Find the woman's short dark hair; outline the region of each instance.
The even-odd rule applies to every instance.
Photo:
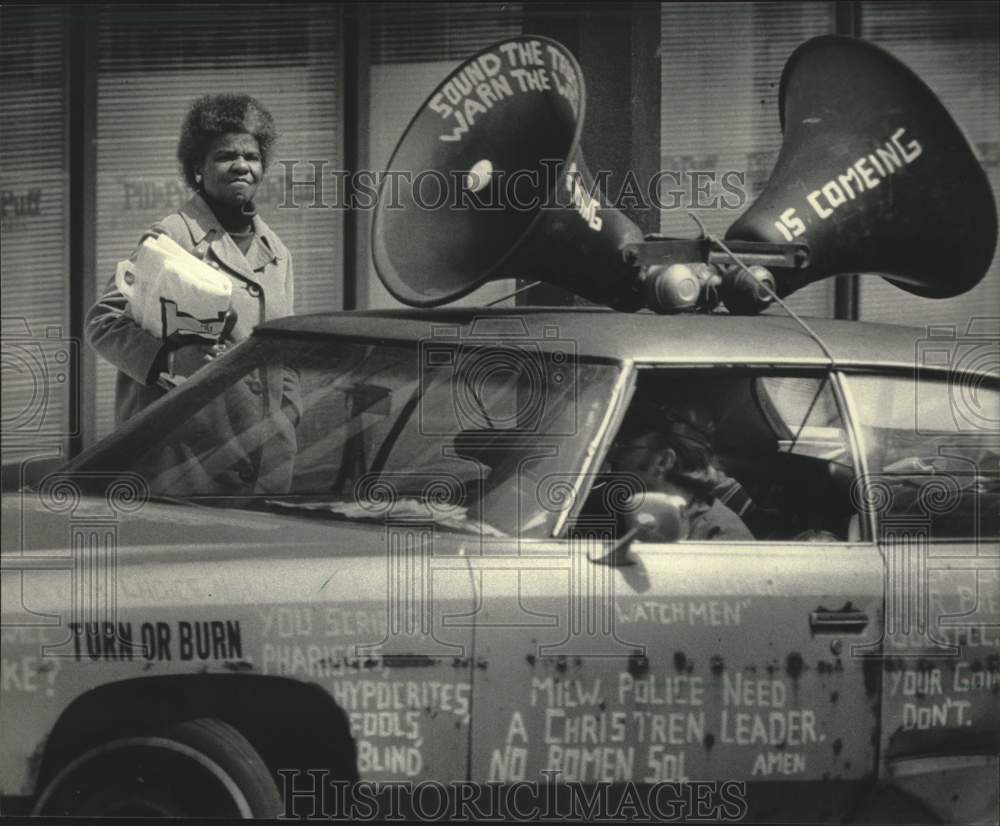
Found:
[[[196,188],[195,171],[203,162],[210,143],[219,136],[228,133],[247,133],[256,138],[260,148],[263,167],[267,168],[277,136],[274,120],[268,110],[257,99],[245,94],[223,93],[205,95],[193,101],[182,124],[177,150],[177,156],[184,179],[190,187]]]

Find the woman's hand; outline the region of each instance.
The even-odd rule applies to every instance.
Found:
[[[168,356],[166,366],[167,372],[188,377],[206,364],[212,361],[226,349],[226,345],[220,344],[194,343],[175,348]]]

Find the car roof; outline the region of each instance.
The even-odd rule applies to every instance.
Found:
[[[830,362],[820,346],[793,318],[769,314],[753,317],[713,314],[658,315],[650,312],[624,313],[602,308],[558,308],[548,307],[480,308],[449,307],[426,310],[393,309],[336,312],[283,318],[258,326],[255,336],[276,335],[365,338],[382,342],[428,342],[491,341],[528,342],[552,351],[569,348],[581,356],[666,364],[754,364],[785,363],[826,365]],[[928,337],[925,330],[901,326],[826,319],[805,319],[808,325],[823,341],[840,366],[865,366],[913,370],[919,359],[920,343]]]

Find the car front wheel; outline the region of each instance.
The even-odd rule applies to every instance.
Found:
[[[281,814],[281,798],[266,764],[245,737],[230,725],[217,719],[205,718],[182,722],[164,735],[141,735],[112,740],[88,750],[65,765],[45,788],[36,805],[35,814],[116,817],[182,817],[275,818]]]

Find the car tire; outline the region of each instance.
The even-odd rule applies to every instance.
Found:
[[[239,731],[219,719],[203,718],[184,721],[164,735],[144,735],[120,738],[103,743],[81,754],[64,766],[46,787],[35,806],[35,814],[60,816],[277,818],[281,813],[281,798],[270,771],[258,753]]]

